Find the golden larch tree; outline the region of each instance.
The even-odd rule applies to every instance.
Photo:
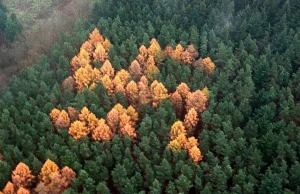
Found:
[[[62,185],[63,189],[66,189],[74,178],[76,177],[76,173],[70,168],[66,166],[61,170],[61,174],[62,180],[63,178]]]
[[[154,80],[156,75],[160,72],[157,66],[153,65],[149,65],[149,67],[148,65],[144,71],[144,73],[148,80],[149,79],[151,81],[153,81]]]
[[[184,126],[182,122],[180,121],[176,121],[172,126],[170,132],[169,131],[170,139],[172,140],[176,139],[178,136],[182,134],[185,135],[187,134]]]
[[[86,123],[88,122],[88,118],[90,113],[89,109],[87,107],[83,107],[80,112],[79,116],[79,120],[83,122],[87,122]]]
[[[120,118],[119,113],[116,109],[112,108],[114,109],[111,109],[108,113],[106,117],[106,121],[108,125],[110,128],[111,129],[113,130],[113,133],[117,133],[116,132],[119,126]]]
[[[143,55],[139,54],[136,58],[137,61],[140,65],[143,70],[144,65],[145,67],[146,59]]]
[[[42,165],[41,171],[39,175],[39,179],[45,183],[45,184],[49,184],[51,181],[50,175],[55,172],[58,172],[59,171],[59,167],[52,161],[49,159],[47,159],[43,166]]]
[[[91,113],[88,115],[88,120],[87,118],[88,122],[87,121],[88,125],[88,129],[89,131],[93,131],[98,125],[98,120],[95,114]]]
[[[199,145],[198,141],[195,137],[191,136],[193,137],[189,137],[187,143],[185,145],[185,149],[188,150],[189,150],[195,146],[198,147]]]
[[[123,86],[125,87],[125,86],[130,80],[131,76],[129,72],[124,69],[122,69],[116,73],[116,77],[117,76],[119,77],[121,81]]]
[[[198,162],[202,160],[202,155],[200,149],[197,147],[196,146],[192,147],[190,150],[189,148],[188,154],[189,152],[189,157],[192,159],[195,164],[196,164],[200,163]]]
[[[13,183],[12,184],[9,180],[3,190],[3,193],[6,194],[15,194],[15,191]]]
[[[185,127],[188,131],[188,133],[192,133],[195,129],[195,128],[197,125],[199,120],[198,115],[198,114],[194,108],[191,108],[185,116],[184,121],[184,125]]]
[[[91,82],[91,77],[92,79],[89,69],[85,68],[81,68],[83,67],[80,68],[76,71],[74,75],[75,81],[76,82],[78,91],[81,91],[83,88],[88,87]]]
[[[151,102],[152,98],[151,91],[150,93],[150,88],[148,86],[148,82],[146,77],[144,76],[143,75],[138,83],[139,95],[139,102],[142,104],[147,104]]]
[[[184,50],[184,49],[181,44],[178,44],[175,49],[175,50],[172,54],[172,58],[178,61],[181,61],[181,56]]]
[[[95,28],[91,34],[90,32],[89,38],[89,42],[96,47],[97,44],[99,43],[103,43],[104,39],[103,36],[102,36],[97,28]]]
[[[17,191],[17,193],[15,194],[30,194],[30,191],[22,187],[20,187]]]
[[[80,51],[78,55],[79,59],[84,59],[88,61],[90,61],[90,57],[88,52],[83,48],[81,49],[80,50]]]
[[[134,129],[133,124],[131,120],[130,116],[129,116],[125,113],[123,113],[120,117],[120,131],[121,135],[126,136],[126,135],[132,139],[136,137],[136,136],[135,127]]]
[[[107,75],[111,78],[114,78],[115,74],[115,71],[113,67],[112,66],[112,65],[109,60],[106,60],[100,69],[100,71],[101,71],[103,75]]]
[[[113,93],[114,89],[114,85],[111,79],[108,75],[104,75],[101,80],[101,82],[107,91],[109,96],[110,95]]]
[[[69,127],[70,125],[70,121],[68,113],[64,110],[63,109],[60,113],[58,118],[55,123],[55,127],[58,129],[64,129]]]
[[[94,50],[94,46],[88,41],[84,42],[86,43],[83,43],[80,49],[84,49],[88,52],[89,56],[92,56]]]
[[[133,106],[130,105],[127,109],[126,112],[126,114],[130,117],[134,124],[135,127],[135,122],[139,121],[138,120],[138,113]]]
[[[111,44],[111,42],[107,39],[105,39],[105,40],[102,45],[103,45],[103,48],[107,51],[109,51]]]
[[[126,87],[126,96],[128,100],[129,104],[133,105],[135,108],[138,102],[139,96],[139,91],[138,86],[135,81],[132,80]]]
[[[60,110],[59,110],[55,108],[50,112],[50,114],[49,115],[51,119],[53,124],[56,122],[60,114]]]
[[[93,68],[91,76],[92,78],[91,79],[93,83],[97,83],[101,81],[102,77],[102,75],[101,71],[97,68]]]
[[[16,166],[16,167],[14,171],[12,173],[12,180],[13,184],[17,187],[21,187],[28,188],[30,187],[34,178],[34,176],[32,175],[30,170],[28,166],[25,164],[21,162]]]
[[[158,82],[155,80],[151,85],[150,89],[152,96],[153,103],[152,101],[152,103],[153,107],[157,107],[159,103],[163,100],[168,98],[169,97],[168,92],[164,85],[162,83]]]
[[[92,139],[96,141],[107,141],[112,139],[113,135],[113,134],[111,130],[107,124],[106,124],[104,119],[100,119],[99,121],[98,119],[98,125],[92,132]]]
[[[186,102],[186,110],[188,111],[193,108],[197,111],[198,115],[199,114],[206,110],[207,103],[208,99],[207,98],[203,93],[201,90],[196,90],[195,92],[191,93],[188,94]]]
[[[145,58],[149,57],[148,56],[148,49],[143,45],[141,45],[139,49],[139,51],[140,55],[141,55]]]
[[[176,91],[179,93],[183,100],[184,100],[186,99],[188,94],[190,93],[190,88],[186,85],[188,84],[181,82],[183,83],[179,84],[176,88]]]
[[[194,58],[192,56],[188,51],[185,51],[181,53],[181,63],[185,64],[190,65],[194,62]]]
[[[103,62],[107,60],[108,58],[108,54],[105,49],[101,43],[100,43],[98,44],[97,45],[97,46],[93,54],[94,62]]]
[[[84,137],[88,136],[90,132],[88,128],[85,123],[86,122],[76,121],[72,123],[70,127],[68,132],[73,138],[77,140],[83,137]]]
[[[129,72],[130,74],[133,79],[133,80],[138,81],[142,75],[142,71],[140,63],[136,60],[134,60],[129,67]]]
[[[172,150],[176,150],[174,151],[180,152],[182,148],[181,144],[175,139],[176,140],[172,140],[167,146],[167,148],[171,149]]]
[[[155,60],[153,56],[149,56],[144,66],[144,69],[150,66],[155,66]]]
[[[177,137],[176,138],[175,140],[179,143],[182,148],[184,148],[188,140],[187,139],[186,135],[185,134],[181,134]]]
[[[208,75],[210,75],[214,72],[215,68],[215,64],[212,61],[210,57],[206,57],[208,58],[205,58],[199,61],[199,65],[202,70]]]

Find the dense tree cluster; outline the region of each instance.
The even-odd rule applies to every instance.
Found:
[[[58,166],[53,162],[51,160],[47,160],[42,167],[38,178],[34,177],[31,172],[31,171],[27,165],[21,162],[17,165],[15,169],[12,173],[12,182],[8,181],[2,192],[0,190],[0,193],[7,194],[15,194],[13,193],[22,194],[29,194],[33,192],[40,193],[50,193],[57,194],[61,193],[68,187],[72,180],[76,177],[76,173],[73,170],[66,166],[60,170]],[[37,185],[34,187],[32,186]]]
[[[9,85],[3,89],[0,100],[0,187],[3,192],[33,192],[48,193],[47,184],[67,183],[56,189],[65,193],[141,193],[223,193],[296,194],[300,192],[300,148],[299,106],[300,94],[299,81],[300,5],[297,0],[279,0],[249,1],[229,0],[219,1],[197,0],[150,1],[146,0],[98,0],[94,2],[90,21],[78,21],[73,33],[62,35],[61,43],[54,46],[49,57],[41,56],[39,61],[12,78]],[[58,168],[68,166],[64,171]],[[47,167],[42,167],[46,161]]]

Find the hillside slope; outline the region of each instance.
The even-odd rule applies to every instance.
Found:
[[[85,1],[75,0],[69,0],[59,1],[53,0],[51,5],[46,6],[43,3],[51,1],[40,1],[42,5],[38,12],[33,10],[37,10],[36,5],[32,3],[32,0],[22,1],[22,3],[18,3],[15,1],[5,1],[10,11],[15,12],[25,28],[23,32],[18,39],[19,40],[8,46],[4,45],[0,48],[0,58],[2,59],[0,63],[0,89],[4,86],[9,78],[19,70],[33,63],[35,63],[41,54],[48,54],[52,46],[59,38],[62,33],[69,32],[74,28],[77,19],[83,19],[87,18],[89,11],[89,6],[92,1],[90,0]]]

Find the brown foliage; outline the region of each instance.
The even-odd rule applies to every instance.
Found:
[[[148,82],[146,78],[143,75],[138,83],[139,95],[139,100],[141,104],[147,104],[151,102],[152,98],[152,96],[150,90],[148,86]]]
[[[79,117],[79,112],[73,107],[68,107],[68,112],[70,119],[72,122],[78,119]]]
[[[208,58],[200,59],[199,60],[194,63],[196,63],[195,66],[200,67],[200,69],[206,73],[207,75],[211,75],[214,71],[215,69],[215,65],[210,58],[211,57],[206,57]]]
[[[132,80],[126,87],[126,96],[128,100],[131,105],[136,106],[138,102],[139,96],[139,92],[138,87],[135,81]]]
[[[199,114],[206,110],[207,103],[208,99],[207,98],[203,93],[201,90],[196,90],[195,92],[191,93],[188,94],[186,102],[186,110],[188,111],[192,108],[194,108],[197,112]]]
[[[186,83],[182,83],[176,87],[176,91],[179,93],[183,100],[184,100],[186,99],[188,94],[190,93],[190,88],[188,87]]]
[[[76,87],[76,83],[74,78],[71,76],[67,77],[62,83],[62,87],[61,87],[63,91],[64,91],[68,90],[73,92],[74,90],[75,92]]]
[[[107,75],[111,78],[113,78],[115,74],[115,71],[113,67],[112,66],[112,65],[109,60],[106,60],[100,69],[103,75]]]
[[[68,114],[65,110],[62,110],[59,115],[59,116],[54,125],[56,128],[60,129],[64,129],[69,127],[70,125],[70,120]]]
[[[142,74],[142,70],[140,65],[138,61],[136,60],[134,60],[129,67],[129,71],[131,76],[132,76],[133,80],[138,81],[140,78]]]
[[[106,119],[107,123],[110,128],[111,129],[112,129],[114,133],[116,132],[119,126],[120,119],[119,114],[119,113],[116,109],[112,108],[114,109],[110,109],[112,110],[108,112]]]
[[[182,115],[183,109],[183,100],[180,94],[176,91],[174,93],[170,95],[170,100],[174,106],[176,115],[179,117]]]

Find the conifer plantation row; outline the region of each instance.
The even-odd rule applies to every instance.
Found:
[[[220,1],[196,0],[118,0],[95,0],[88,21],[78,20],[73,33],[62,35],[60,41],[53,47],[49,57],[43,55],[36,64],[26,68],[12,78],[1,94],[0,101],[0,193],[9,194],[47,193],[60,194],[78,193],[171,194],[178,193],[233,194],[300,194],[300,104],[299,71],[300,61],[300,3],[296,0],[277,0],[251,1],[229,0]]]

